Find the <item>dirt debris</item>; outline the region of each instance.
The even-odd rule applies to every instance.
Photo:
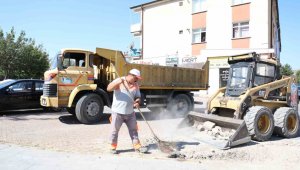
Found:
[[[214,128],[216,124],[212,122],[208,121],[205,121],[202,126],[203,126],[204,130],[206,130],[210,131]]]
[[[198,131],[206,134],[210,136],[215,140],[229,140],[229,139],[236,131],[234,129],[224,128],[219,127],[221,126],[216,126],[216,124],[212,122],[208,121],[202,122],[195,121],[193,126],[196,129],[198,129]]]
[[[245,152],[228,151],[211,149],[209,150],[198,149],[196,150],[186,150],[181,153],[183,156],[184,154],[186,159],[199,160],[232,160],[239,159],[237,160],[249,161],[253,159]]]

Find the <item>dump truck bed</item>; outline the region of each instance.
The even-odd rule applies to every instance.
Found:
[[[165,66],[154,65],[136,64],[127,63],[123,55],[120,51],[110,50],[109,49],[97,48],[96,50],[96,54],[110,60],[114,66],[117,72],[122,76],[127,74],[131,68],[135,68],[140,70],[143,81],[141,81],[140,88],[143,89],[172,89],[197,91],[198,90],[206,90],[208,87],[208,67],[209,65],[207,61],[202,68],[188,68]]]

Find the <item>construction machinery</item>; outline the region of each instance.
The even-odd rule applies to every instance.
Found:
[[[218,89],[216,93],[211,96],[207,104],[207,114],[201,113],[191,112],[181,123],[179,127],[194,127],[195,132],[199,133],[198,131],[208,132],[212,129],[205,129],[203,124],[210,122],[215,126],[222,127],[218,131],[212,134],[213,138],[209,137],[201,138],[199,134],[193,136],[199,140],[210,143],[224,149],[248,142],[252,139],[259,141],[265,141],[269,139],[273,133],[288,138],[295,137],[298,135],[299,123],[298,107],[297,82],[295,76],[284,76],[280,77],[280,62],[273,58],[263,57],[255,52],[246,54],[228,57],[228,61],[230,68],[227,86],[222,88]],[[217,140],[217,137],[224,136],[224,129],[231,129],[231,133],[226,140]]]
[[[88,124],[92,123],[99,122],[103,114],[104,105],[110,107],[112,102],[112,92],[107,92],[107,85],[117,77],[117,73],[124,77],[133,68],[140,69],[143,79],[140,83],[140,88],[142,99],[141,107],[147,107],[153,111],[159,108],[166,108],[172,113],[183,116],[193,109],[194,100],[192,91],[206,90],[208,87],[208,63],[205,63],[202,68],[185,68],[174,66],[167,66],[149,65],[128,63],[123,55],[120,51],[101,48],[96,48],[96,52],[77,49],[61,49],[53,63],[52,69],[44,73],[44,77],[45,81],[43,93],[40,100],[42,106],[56,108],[66,108],[69,113],[76,115],[77,119],[82,123]]]

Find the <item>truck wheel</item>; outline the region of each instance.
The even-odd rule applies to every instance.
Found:
[[[259,141],[264,141],[268,140],[271,136],[273,132],[274,128],[274,118],[272,113],[270,109],[266,107],[260,106],[252,106],[254,107],[250,107],[245,116],[244,117],[244,118],[249,134],[252,138],[253,139]]]
[[[170,114],[175,115],[177,117],[182,117],[186,116],[188,112],[192,110],[192,102],[190,98],[185,94],[177,94],[167,105],[167,109]]]
[[[299,123],[299,117],[295,110],[293,108],[287,107],[281,107],[276,110],[274,114],[275,125],[274,132],[276,134],[283,137],[290,138],[296,137],[298,135]]]
[[[160,113],[162,110],[162,108],[158,107],[146,107],[153,113]]]
[[[81,123],[87,124],[91,124],[94,123],[99,122],[101,117],[103,113],[103,109],[104,107],[102,99],[96,94],[86,94],[79,99],[76,105],[76,110],[75,108],[77,120],[78,119]]]
[[[75,112],[75,107],[69,107],[71,108],[66,108],[67,112],[73,115],[77,114]]]

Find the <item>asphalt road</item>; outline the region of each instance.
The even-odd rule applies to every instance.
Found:
[[[203,169],[198,163],[186,162],[182,162],[166,160],[152,159],[148,159],[129,157],[124,157],[104,155],[99,156],[93,155],[81,154],[73,153],[57,152],[46,150],[41,150],[34,148],[26,147],[22,147],[14,145],[4,144],[0,144],[0,169],[3,170],[85,170],[100,170],[102,169],[109,170],[170,170],[181,169],[188,170],[199,170]]]

